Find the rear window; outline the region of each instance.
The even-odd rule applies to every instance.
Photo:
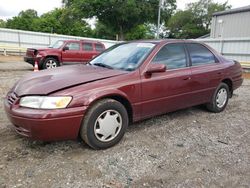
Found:
[[[83,50],[86,51],[93,51],[93,47],[92,43],[83,43]]]
[[[188,50],[190,54],[190,57],[192,62],[192,66],[196,66],[200,65],[211,64],[216,62],[213,53],[212,53],[204,46],[200,44],[192,43],[188,43],[187,46]]]
[[[105,49],[104,48],[103,45],[99,44],[95,44],[96,51],[101,52]]]

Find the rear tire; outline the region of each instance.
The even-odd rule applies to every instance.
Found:
[[[57,59],[50,57],[48,58],[46,58],[43,63],[42,65],[42,69],[48,69],[55,68],[59,66],[59,63]]]
[[[84,118],[81,126],[80,133],[81,138],[91,147],[94,149],[105,149],[113,146],[121,140],[125,133],[128,126],[128,114],[126,108],[119,102],[115,100],[111,99],[104,99],[97,102],[89,109]]]
[[[229,88],[227,84],[223,83],[220,83],[216,90],[215,90],[214,94],[212,98],[212,101],[206,105],[207,109],[212,112],[218,113],[223,111],[226,107],[230,96]]]

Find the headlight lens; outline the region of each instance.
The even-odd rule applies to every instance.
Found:
[[[33,108],[40,109],[59,109],[66,108],[69,103],[71,102],[72,98],[71,96],[62,96],[56,97],[58,96],[53,97],[41,96],[25,96],[27,97],[22,97],[20,101],[19,105],[23,107]]]
[[[43,55],[41,54],[37,54],[36,57],[39,58],[43,57]]]

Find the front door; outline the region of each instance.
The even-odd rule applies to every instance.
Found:
[[[167,68],[166,72],[154,73],[149,77],[143,75],[141,76],[142,86],[142,118],[145,118],[160,114],[179,109],[189,106],[189,101],[191,96],[190,91],[191,75],[191,71],[188,65],[188,60],[186,51],[183,43],[174,43],[163,46],[150,63],[156,63],[165,64]]]
[[[80,46],[80,42],[69,42],[64,46],[69,48],[67,50],[63,50],[62,53],[62,59],[63,63],[75,63],[82,62],[82,58]]]

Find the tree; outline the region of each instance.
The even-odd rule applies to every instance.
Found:
[[[87,18],[91,18],[95,16],[99,21],[107,27],[114,31],[114,32],[119,34],[119,40],[125,40],[125,34],[129,32],[137,26],[147,23],[156,23],[157,17],[158,8],[159,0],[128,0],[124,1],[120,0],[94,0],[96,1],[90,0],[62,0],[66,7],[70,7],[74,15],[81,17]],[[176,0],[169,0],[163,4],[163,9],[162,16],[167,20],[170,16],[173,11],[176,7]]]
[[[70,11],[66,8],[57,8],[45,14],[44,14],[39,17],[36,11],[30,9],[25,11],[21,11],[18,15],[19,16],[14,17],[11,19],[7,20],[6,26],[7,28],[34,31],[52,33],[71,35],[78,36],[88,36],[88,37],[92,36],[92,31],[89,25],[83,19],[79,19],[72,16]]]
[[[169,37],[172,38],[196,38],[205,34],[208,32],[204,27],[201,19],[195,17],[192,11],[188,10],[183,11],[179,10],[174,16],[172,16],[168,23],[168,29],[170,30],[170,34]]]
[[[35,26],[35,30],[37,31],[53,33],[70,35],[79,36],[88,36],[92,35],[92,32],[90,26],[84,20],[75,18],[71,15],[68,9],[64,8],[57,8],[45,14],[44,14],[37,20],[36,21]]]
[[[2,28],[6,27],[6,22],[4,20],[0,19],[0,28]]]
[[[111,28],[106,26],[106,25],[99,21],[97,21],[97,23],[95,25],[95,29],[93,31],[93,36],[97,38],[107,39],[114,40],[116,39],[116,32],[114,32]]]
[[[200,0],[199,2],[193,3],[188,4],[186,10],[182,11],[182,10],[177,11],[169,20],[166,25],[167,29],[168,29],[170,34],[168,35],[172,38],[196,38],[206,34],[209,33],[212,18],[212,14],[216,12],[225,10],[230,8],[231,6],[228,5],[227,2],[223,3],[224,4],[215,3],[211,0]]]
[[[60,20],[62,13],[63,10],[59,9],[56,9],[42,15],[41,16],[40,18],[35,21],[34,26],[35,27],[34,30],[37,31],[51,33],[56,33],[63,34],[61,33],[62,28],[62,24],[61,24]]]
[[[194,3],[190,3],[187,5],[187,9],[191,11],[195,16],[196,18],[200,18],[201,19],[203,24],[204,24],[206,29],[210,29],[209,28],[211,24],[212,16],[213,13],[226,10],[231,8],[231,5],[228,5],[228,2],[222,3],[223,4],[213,2],[213,0],[201,0],[199,1]]]
[[[142,25],[139,25],[130,30],[130,32],[126,33],[126,38],[127,40],[144,39],[150,39],[154,38],[154,34],[151,29],[149,25],[145,24],[140,24]]]
[[[7,28],[15,29],[19,29],[24,30],[34,31],[34,29],[33,25],[36,19],[38,19],[38,16],[37,11],[36,11],[32,9],[29,9],[25,11],[21,11],[18,15],[18,16],[13,17],[12,19],[8,19],[6,25]]]

